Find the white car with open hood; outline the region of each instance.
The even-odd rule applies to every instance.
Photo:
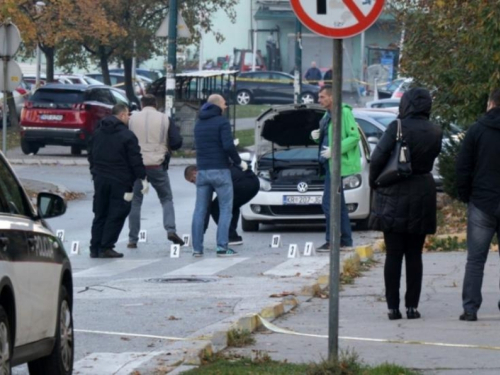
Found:
[[[257,118],[255,132],[255,152],[252,162],[253,169],[260,179],[260,191],[252,200],[241,209],[243,231],[258,231],[260,224],[325,223],[325,217],[321,207],[324,185],[324,181],[318,160],[318,145],[310,139],[311,131],[319,128],[319,123],[325,112],[323,108],[316,104],[292,105],[274,106]],[[355,221],[357,227],[365,227],[370,213],[370,188],[368,184],[370,148],[364,134],[360,131],[362,136],[360,142],[362,171],[358,174],[344,178],[343,183],[350,219]]]

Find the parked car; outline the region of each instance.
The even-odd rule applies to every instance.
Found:
[[[408,79],[404,79],[394,91],[391,97],[391,98],[395,99],[398,98],[400,99],[403,95],[411,86],[413,82],[413,79],[411,78],[406,78]]]
[[[82,74],[58,74],[53,77],[56,79],[61,83],[68,84],[72,84],[93,85],[100,85],[103,83],[102,82],[90,77],[86,76]]]
[[[319,122],[325,112],[323,108],[315,104],[297,106],[293,105],[273,106],[257,119],[255,134],[255,152],[252,162],[252,168],[260,178],[261,184],[259,194],[241,209],[242,219],[242,230],[247,231],[257,231],[260,224],[321,223],[326,220],[321,206],[324,187],[324,179],[321,175],[318,159],[318,145],[310,139],[310,132],[319,127]],[[370,209],[370,189],[368,181],[370,149],[367,139],[361,130],[362,137],[360,142],[362,171],[358,174],[343,179],[343,185],[350,218],[358,228],[366,227]],[[357,121],[365,119],[355,115]]]
[[[392,96],[395,90],[404,82],[405,78],[399,78],[390,82],[384,87],[379,87],[378,90],[378,95],[379,99],[388,99],[392,98]]]
[[[12,92],[15,104],[17,116],[20,118],[21,112],[24,105],[25,101],[29,95],[29,91],[24,83],[20,87]],[[0,92],[0,128],[2,125],[4,111],[3,108],[3,92]],[[8,123],[10,122],[10,118],[7,116]],[[8,107],[6,113],[9,114]]]
[[[158,70],[137,68],[136,70],[136,74],[147,78],[152,82],[162,77],[162,73]],[[122,75],[124,75],[124,69],[116,68],[114,69],[110,69],[109,71],[110,73],[114,73]]]
[[[288,104],[294,102],[294,77],[289,74],[281,72],[266,71],[264,72],[245,72],[240,74],[236,79],[236,102],[240,105],[246,105],[255,103],[276,104]],[[303,83],[301,97],[301,103],[306,104],[317,103],[320,86]]]
[[[125,88],[125,76],[120,74],[110,74],[111,85],[122,90],[126,89]],[[137,96],[141,96],[145,95],[146,91],[146,84],[148,83],[142,81],[140,76],[137,76],[137,80],[134,84],[135,89],[135,93]],[[104,79],[102,73],[90,73],[85,75],[94,79],[104,84]]]
[[[37,199],[37,209],[35,209],[5,157],[0,152],[0,331],[0,374],[11,374],[11,368],[27,362],[30,375],[70,375],[73,369],[74,347],[73,320],[72,316],[73,304],[73,287],[71,265],[62,243],[52,231],[45,220],[65,213],[66,205],[62,197],[49,193],[39,193]]]
[[[103,85],[82,85],[48,84],[37,90],[25,104],[21,118],[21,148],[24,154],[36,154],[40,148],[49,145],[57,145],[70,146],[72,155],[78,155],[85,149],[98,123],[102,118],[111,114],[111,109],[115,104],[122,103],[128,106],[132,110],[137,109],[136,103],[129,103],[127,98],[114,88]]]
[[[399,97],[398,99],[386,98],[388,99],[382,99],[371,101],[366,103],[366,108],[371,108],[386,109],[384,108],[399,110],[399,105],[400,101]]]

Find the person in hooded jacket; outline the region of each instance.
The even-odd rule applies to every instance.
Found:
[[[429,121],[432,104],[432,99],[428,90],[421,88],[413,88],[406,92],[401,99],[398,117],[401,121],[403,138],[406,142],[410,152],[412,175],[391,185],[383,187],[377,186],[376,182],[389,160],[396,143],[397,120],[390,124],[373,152],[370,165],[370,185],[374,192],[372,207],[369,223],[371,229],[383,232],[386,249],[386,258],[384,272],[386,299],[389,311],[388,316],[390,320],[401,319],[402,315],[399,309],[400,299],[399,293],[403,256],[406,264],[406,290],[405,302],[408,320],[420,318],[418,310],[423,275],[422,252],[426,235],[436,233],[436,186],[431,172],[435,161],[441,151],[442,139],[442,129]]]
[[[88,160],[94,183],[94,191],[93,206],[94,218],[91,231],[90,258],[121,258],[124,254],[116,252],[114,248],[126,219],[130,212],[133,195],[133,183],[139,178],[142,182],[142,193],[147,194],[149,187],[146,177],[146,169],[143,162],[137,137],[127,127],[129,119],[129,110],[127,106],[122,104],[116,104],[112,110],[112,115],[102,119],[95,133],[89,146]]]
[[[462,298],[464,312],[458,319],[465,321],[476,321],[478,311],[482,303],[482,296],[481,291],[485,265],[493,237],[495,233],[500,237],[500,95],[500,89],[496,89],[490,94],[487,106],[487,113],[471,126],[465,135],[458,157],[456,167],[457,186],[459,198],[468,205],[467,242],[467,260],[463,285]],[[500,301],[498,305],[500,309]]]

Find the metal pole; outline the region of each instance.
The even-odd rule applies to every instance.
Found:
[[[296,104],[300,103],[300,96],[302,85],[302,23],[296,18],[295,29],[296,34],[295,53],[295,66],[294,77],[294,103]]]
[[[169,0],[169,20],[168,43],[168,62],[166,72],[166,83],[165,85],[166,89],[165,112],[173,117],[175,113],[174,101],[175,97],[175,83],[176,61],[177,35],[178,4],[177,0]]]
[[[3,94],[2,133],[2,150],[4,155],[7,156],[7,105],[8,77],[8,64],[9,58],[8,54],[9,48],[9,39],[10,23],[5,23],[5,34],[4,51],[2,51],[3,56],[3,78],[4,76]]]
[[[333,103],[331,111],[332,125],[332,137],[331,176],[330,223],[330,242],[331,246],[330,261],[330,274],[329,323],[329,360],[338,360],[339,312],[340,254],[340,235],[341,231],[340,224],[341,198],[340,200],[341,168],[341,133],[342,71],[343,45],[341,39],[333,39],[332,94]]]
[[[255,71],[256,69],[257,51],[257,31],[255,30],[253,30],[253,58],[252,71]]]
[[[133,45],[133,49],[132,68],[132,80],[134,89],[135,91],[135,87],[137,80],[136,70],[137,68],[136,42],[134,39]]]
[[[41,74],[41,49],[38,43],[37,42],[36,59],[36,75],[35,90],[31,90],[34,91],[40,87],[41,86],[40,82]]]
[[[361,43],[360,58],[361,62],[360,75],[360,81],[364,82],[364,68],[365,52],[364,54],[365,48],[365,33],[364,30],[361,34]]]

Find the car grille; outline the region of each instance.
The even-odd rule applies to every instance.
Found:
[[[298,191],[297,187],[298,183],[293,185],[277,185],[274,183],[271,188],[271,191],[292,191],[296,192]],[[315,191],[323,191],[324,189],[324,185],[322,184],[320,185],[308,185],[308,192]]]
[[[291,215],[289,216],[296,215],[324,215],[321,205],[306,205],[302,206],[300,205],[292,206],[270,205],[268,207],[272,215],[281,216]]]

